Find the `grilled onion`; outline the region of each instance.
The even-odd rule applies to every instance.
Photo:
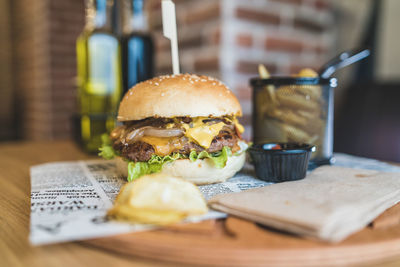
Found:
[[[149,126],[148,126],[143,127],[138,129],[135,129],[127,134],[126,137],[126,141],[130,143],[132,143],[138,141],[141,137],[145,136],[164,137],[176,137],[181,136],[185,133],[182,129],[176,128],[166,129],[153,127]]]
[[[125,127],[121,125],[122,126],[119,126],[112,131],[110,135],[111,139],[116,140],[114,139],[118,139],[122,134],[125,128]]]
[[[184,134],[184,132],[182,129],[176,128],[165,129],[152,127],[143,127],[147,129],[145,129],[144,135],[148,136],[163,137],[175,137],[180,136]]]
[[[135,129],[127,134],[125,138],[126,141],[130,143],[136,142],[137,141],[142,137],[144,136],[144,128],[138,128],[140,129]]]

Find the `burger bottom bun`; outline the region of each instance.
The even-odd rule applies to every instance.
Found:
[[[192,162],[188,159],[182,159],[171,162],[165,163],[160,173],[182,178],[199,185],[223,182],[232,177],[240,170],[241,170],[245,162],[245,154],[244,152],[237,156],[229,156],[225,167],[221,169],[216,168],[213,163],[212,160],[208,159],[197,160]],[[117,169],[120,175],[127,177],[128,175],[128,163],[120,157],[117,157],[116,162]]]

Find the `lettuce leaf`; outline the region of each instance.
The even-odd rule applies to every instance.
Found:
[[[148,162],[149,164],[160,163],[158,164],[163,164],[167,162],[176,161],[174,160],[180,159],[187,158],[187,157],[179,153],[173,153],[173,154],[162,157],[157,155],[153,154],[151,158]]]
[[[168,162],[172,162],[179,159],[184,159],[188,157],[179,153],[174,153],[163,157],[153,154],[150,160],[146,162],[134,162],[130,161],[128,164],[128,181],[132,181],[142,176],[143,175],[160,172],[164,164]],[[228,157],[232,155],[232,153],[229,147],[225,146],[220,152],[210,153],[206,151],[201,151],[198,155],[196,151],[191,151],[189,158],[192,162],[196,161],[198,159],[203,159],[208,158],[213,161],[216,168],[225,168]]]
[[[134,162],[130,161],[128,164],[128,178],[127,176],[128,181],[132,181],[138,178],[143,175],[147,174],[156,173],[161,171],[162,167],[165,163],[174,161],[183,158],[187,158],[183,155],[178,153],[174,153],[163,157],[153,154],[150,160],[146,162]]]
[[[116,156],[118,156],[118,153],[113,149],[111,139],[110,139],[108,134],[103,134],[101,137],[102,141],[102,145],[99,149],[100,152],[97,154],[105,159],[112,159]]]
[[[193,162],[197,160],[198,159],[203,159],[208,158],[213,161],[214,164],[216,168],[224,168],[228,159],[228,157],[232,155],[231,149],[229,147],[225,146],[224,146],[222,150],[220,152],[210,153],[206,152],[208,151],[201,151],[201,152],[197,154],[197,152],[193,150],[189,155],[189,159]]]
[[[129,182],[134,180],[138,178],[143,175],[148,174],[155,173],[161,171],[162,167],[162,164],[156,163],[150,164],[147,162],[134,162],[130,161],[128,164],[128,175],[127,179]]]
[[[145,162],[138,162],[128,161],[128,178],[127,176],[128,181],[132,181],[138,178],[143,175],[148,174],[159,172],[161,171],[163,164],[177,160],[177,159],[186,158],[188,157],[178,153],[174,153],[163,157],[153,154],[149,161]],[[120,154],[113,149],[111,140],[108,134],[104,134],[101,136],[102,140],[102,145],[99,149],[100,151],[98,155],[104,158],[109,160],[114,158]]]

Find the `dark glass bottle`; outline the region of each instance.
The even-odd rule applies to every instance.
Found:
[[[147,13],[145,9],[145,0],[124,0],[123,5],[124,12],[123,17],[122,59],[123,65],[123,78],[124,92],[128,91],[133,86],[137,83],[153,77],[154,73],[154,48],[153,41],[148,31]]]
[[[77,61],[78,83],[78,92],[80,123],[80,139],[85,150],[89,152],[97,152],[101,144],[101,135],[112,130],[115,125],[116,114],[122,91],[121,50],[120,41],[114,31],[113,23],[116,21],[115,16],[116,12],[114,0],[86,0],[86,24],[84,29],[77,41]]]

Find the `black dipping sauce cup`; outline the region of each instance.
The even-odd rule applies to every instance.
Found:
[[[315,150],[315,146],[309,144],[289,143],[267,143],[263,144],[257,144],[249,148],[250,155],[254,165],[257,177],[262,180],[275,183],[279,182],[299,180],[304,178],[306,175],[308,164],[311,154]]]

